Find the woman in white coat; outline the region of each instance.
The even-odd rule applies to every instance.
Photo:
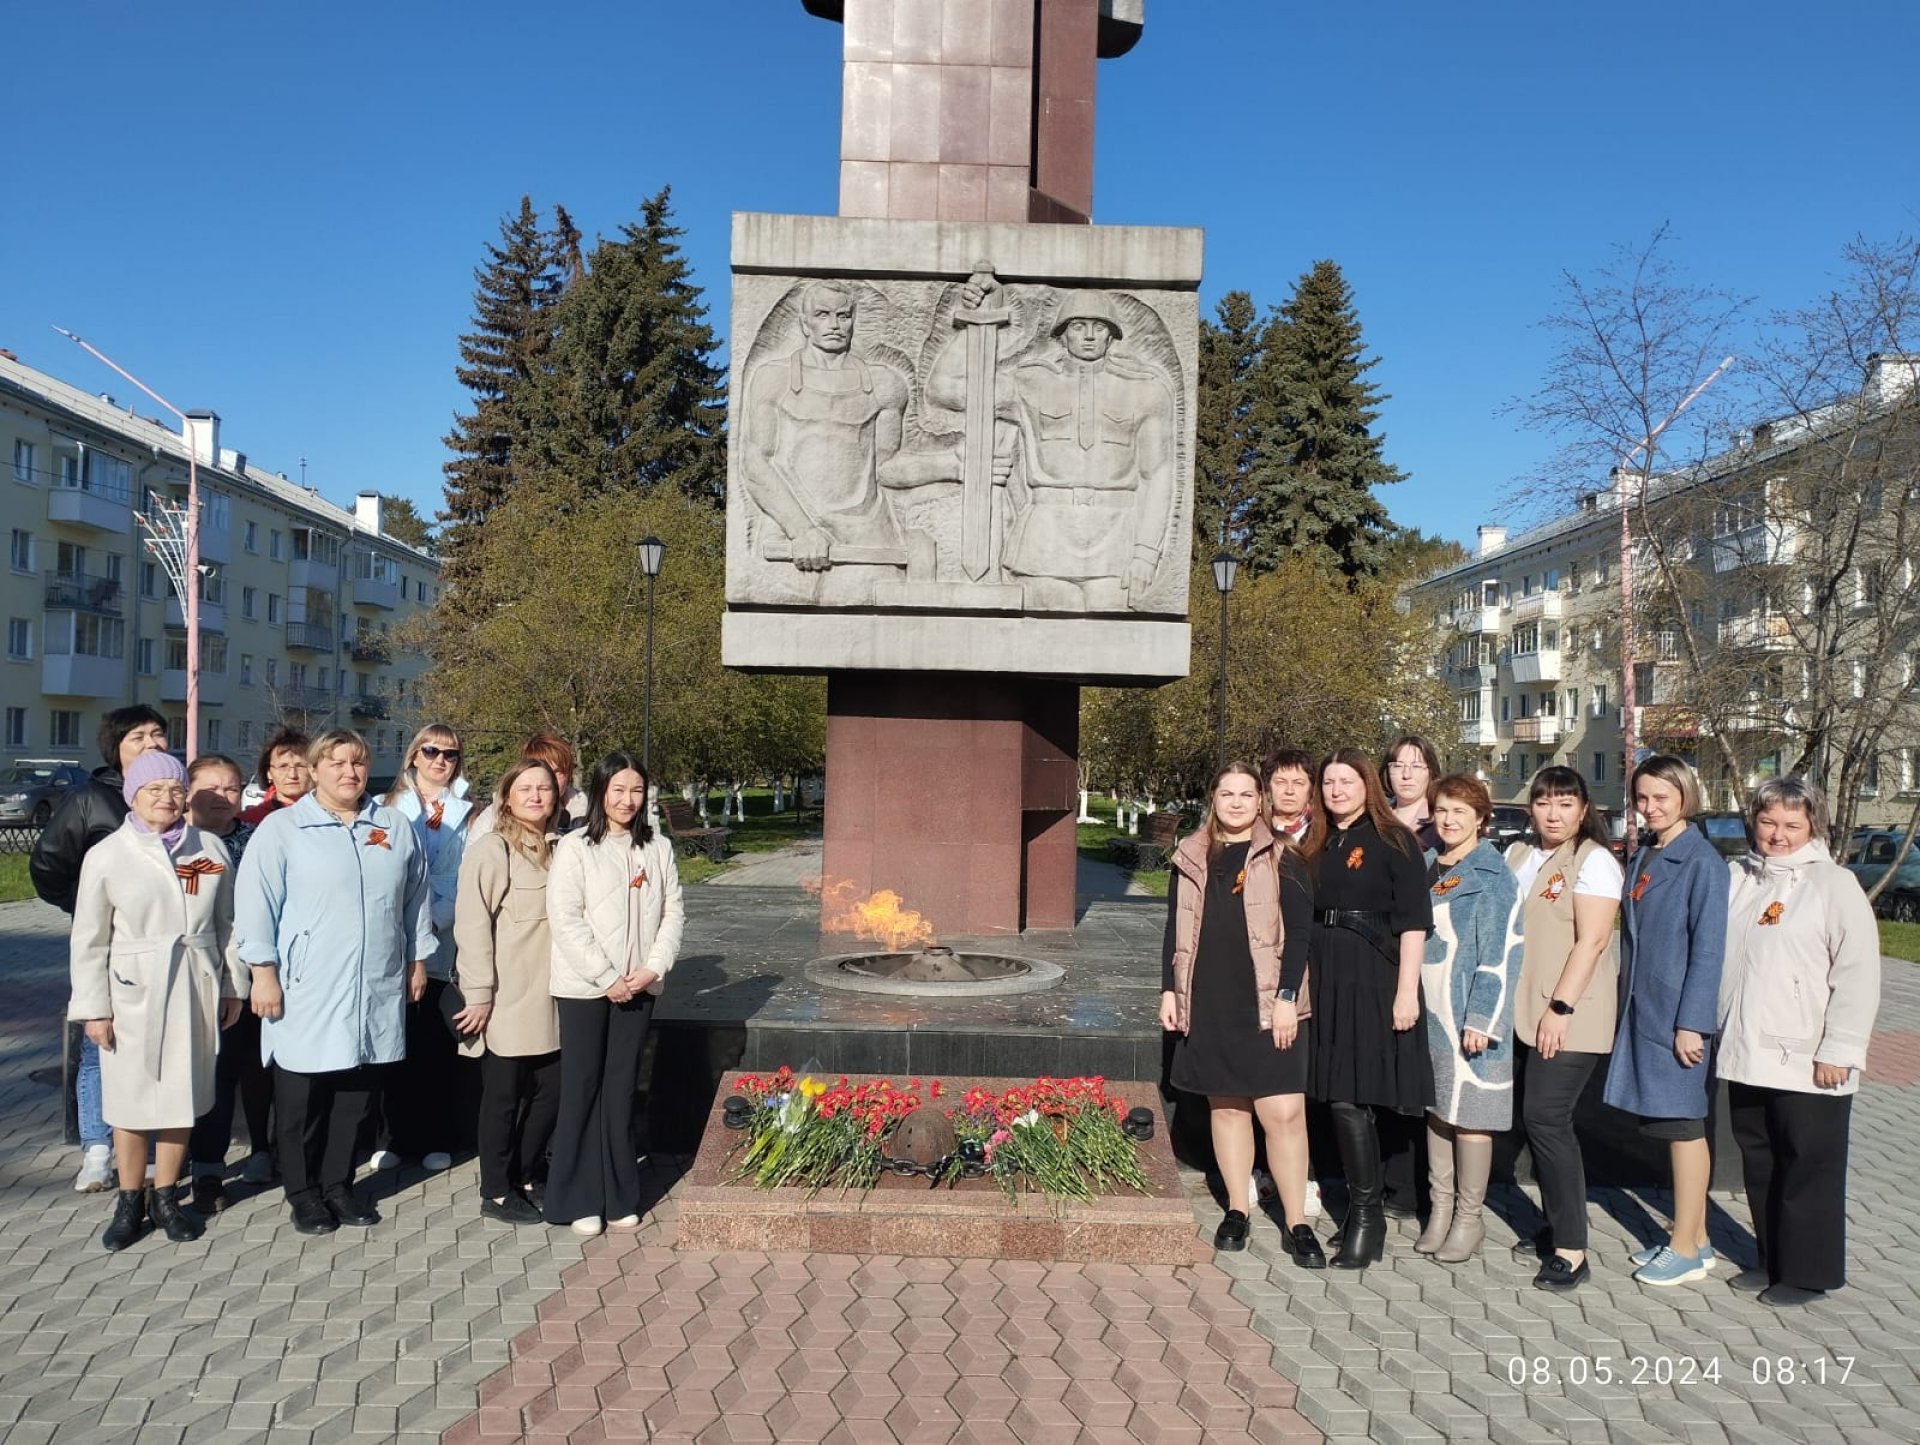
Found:
[[[148,1215],[176,1243],[198,1238],[203,1227],[175,1201],[193,1121],[212,1105],[219,1032],[238,1018],[242,982],[231,946],[233,873],[221,841],[185,822],[185,771],[170,754],[154,750],[135,759],[125,773],[123,792],[131,811],[123,826],[90,851],[82,864],[70,943],[72,994],[68,1018],[84,1021],[87,1036],[101,1051],[103,1114],[112,1127],[120,1196],[102,1243],[110,1250],[125,1249],[145,1232]],[[154,1140],[155,1188],[150,1203],[144,1186],[150,1134]]]
[[[639,1062],[655,1000],[678,952],[684,921],[681,892],[671,842],[651,831],[646,815],[649,780],[641,763],[630,754],[615,751],[596,764],[588,783],[588,819],[585,828],[561,838],[555,846],[546,892],[551,941],[551,990],[558,1004],[561,1061],[560,1106],[544,1203],[545,1217],[587,1237],[599,1233],[605,1224],[631,1228],[639,1224],[640,1179],[631,1128]]]

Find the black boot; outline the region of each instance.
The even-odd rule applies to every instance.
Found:
[[[135,1190],[123,1190],[119,1192],[113,1219],[102,1235],[102,1244],[109,1252],[122,1250],[134,1243],[147,1232],[147,1191],[143,1187]]]
[[[151,1196],[150,1213],[154,1225],[163,1231],[169,1240],[176,1243],[198,1240],[204,1232],[204,1226],[198,1218],[181,1209],[174,1187],[155,1188]]]
[[[1382,1201],[1383,1173],[1376,1126],[1370,1108],[1338,1104],[1332,1110],[1334,1131],[1348,1185],[1349,1207],[1338,1250],[1330,1264],[1337,1269],[1362,1269],[1382,1259],[1387,1225]]]

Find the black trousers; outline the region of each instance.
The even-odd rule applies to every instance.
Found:
[[[274,1144],[268,1127],[275,1086],[271,1071],[262,1061],[260,1021],[243,1002],[240,1018],[220,1034],[215,1076],[215,1099],[209,1110],[196,1121],[189,1142],[189,1165],[223,1164],[231,1142],[236,1100],[243,1110],[251,1152],[272,1151]]]
[[[473,1101],[469,1069],[441,1012],[441,997],[449,986],[445,980],[429,979],[421,1000],[407,1004],[405,1059],[388,1070],[378,1104],[380,1115],[377,1143],[401,1156],[415,1161],[432,1152],[454,1153],[470,1141],[472,1128],[461,1129],[459,1103],[465,1098],[471,1119]]]
[[[1583,1152],[1573,1120],[1576,1108],[1604,1054],[1563,1050],[1548,1059],[1523,1043],[1517,1049],[1525,1136],[1532,1153],[1533,1167],[1554,1248],[1581,1251],[1588,1249],[1588,1204]]]
[[[489,1052],[480,1058],[481,1100],[478,1118],[478,1159],[482,1197],[498,1200],[536,1178],[555,1128],[560,1103],[560,1053],[526,1056],[508,1056]]]
[[[613,1004],[604,999],[556,999],[560,1037],[560,1099],[543,1210],[550,1223],[565,1223],[589,1217],[622,1218],[639,1212],[640,1182],[632,1125],[639,1063],[655,1001],[651,994],[642,994],[626,1004]]]
[[[1383,1109],[1375,1112],[1382,1157],[1385,1202],[1392,1207],[1418,1211],[1422,1186],[1426,1183],[1425,1154],[1425,1126],[1423,1117],[1402,1115]]]
[[[1845,1285],[1845,1204],[1852,1095],[1814,1094],[1729,1082],[1730,1127],[1741,1152],[1745,1184],[1763,1268],[1772,1282],[1813,1290],[1833,1290]]]
[[[277,1119],[280,1168],[289,1204],[318,1198],[331,1189],[348,1187],[352,1183],[356,1142],[362,1123],[372,1106],[379,1083],[380,1067],[368,1065],[341,1071],[303,1074],[276,1065],[274,1106]]]

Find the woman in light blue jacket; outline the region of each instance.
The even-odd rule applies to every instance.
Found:
[[[477,1081],[463,1065],[442,1001],[455,972],[454,920],[458,881],[473,804],[469,801],[460,736],[448,725],[431,722],[417,731],[405,751],[400,773],[383,801],[406,816],[426,861],[437,946],[427,965],[426,993],[408,1008],[406,1060],[383,1103],[383,1132],[374,1163],[385,1168],[412,1157],[433,1173],[450,1167],[453,1149],[472,1143],[477,1107]]]
[[[372,1100],[381,1068],[405,1057],[405,1006],[426,990],[426,961],[434,951],[426,859],[403,815],[364,797],[370,750],[351,729],[322,733],[309,748],[314,790],[262,822],[250,840],[235,884],[235,929],[240,961],[250,967],[252,1009],[262,1020],[262,1058],[276,1067],[275,1110],[280,1165],[295,1229],[306,1234],[330,1233],[340,1224],[371,1225],[378,1217],[350,1192],[356,1136]]]

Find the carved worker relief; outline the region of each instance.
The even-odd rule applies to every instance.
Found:
[[[1184,611],[1191,488],[1186,485],[1186,369],[1163,317],[1147,300],[1126,292],[1001,283],[984,259],[964,280],[740,280],[782,287],[745,344],[744,404],[735,403],[735,506],[743,502],[748,554],[729,581],[730,599],[753,603],[971,611],[1178,615]]]

